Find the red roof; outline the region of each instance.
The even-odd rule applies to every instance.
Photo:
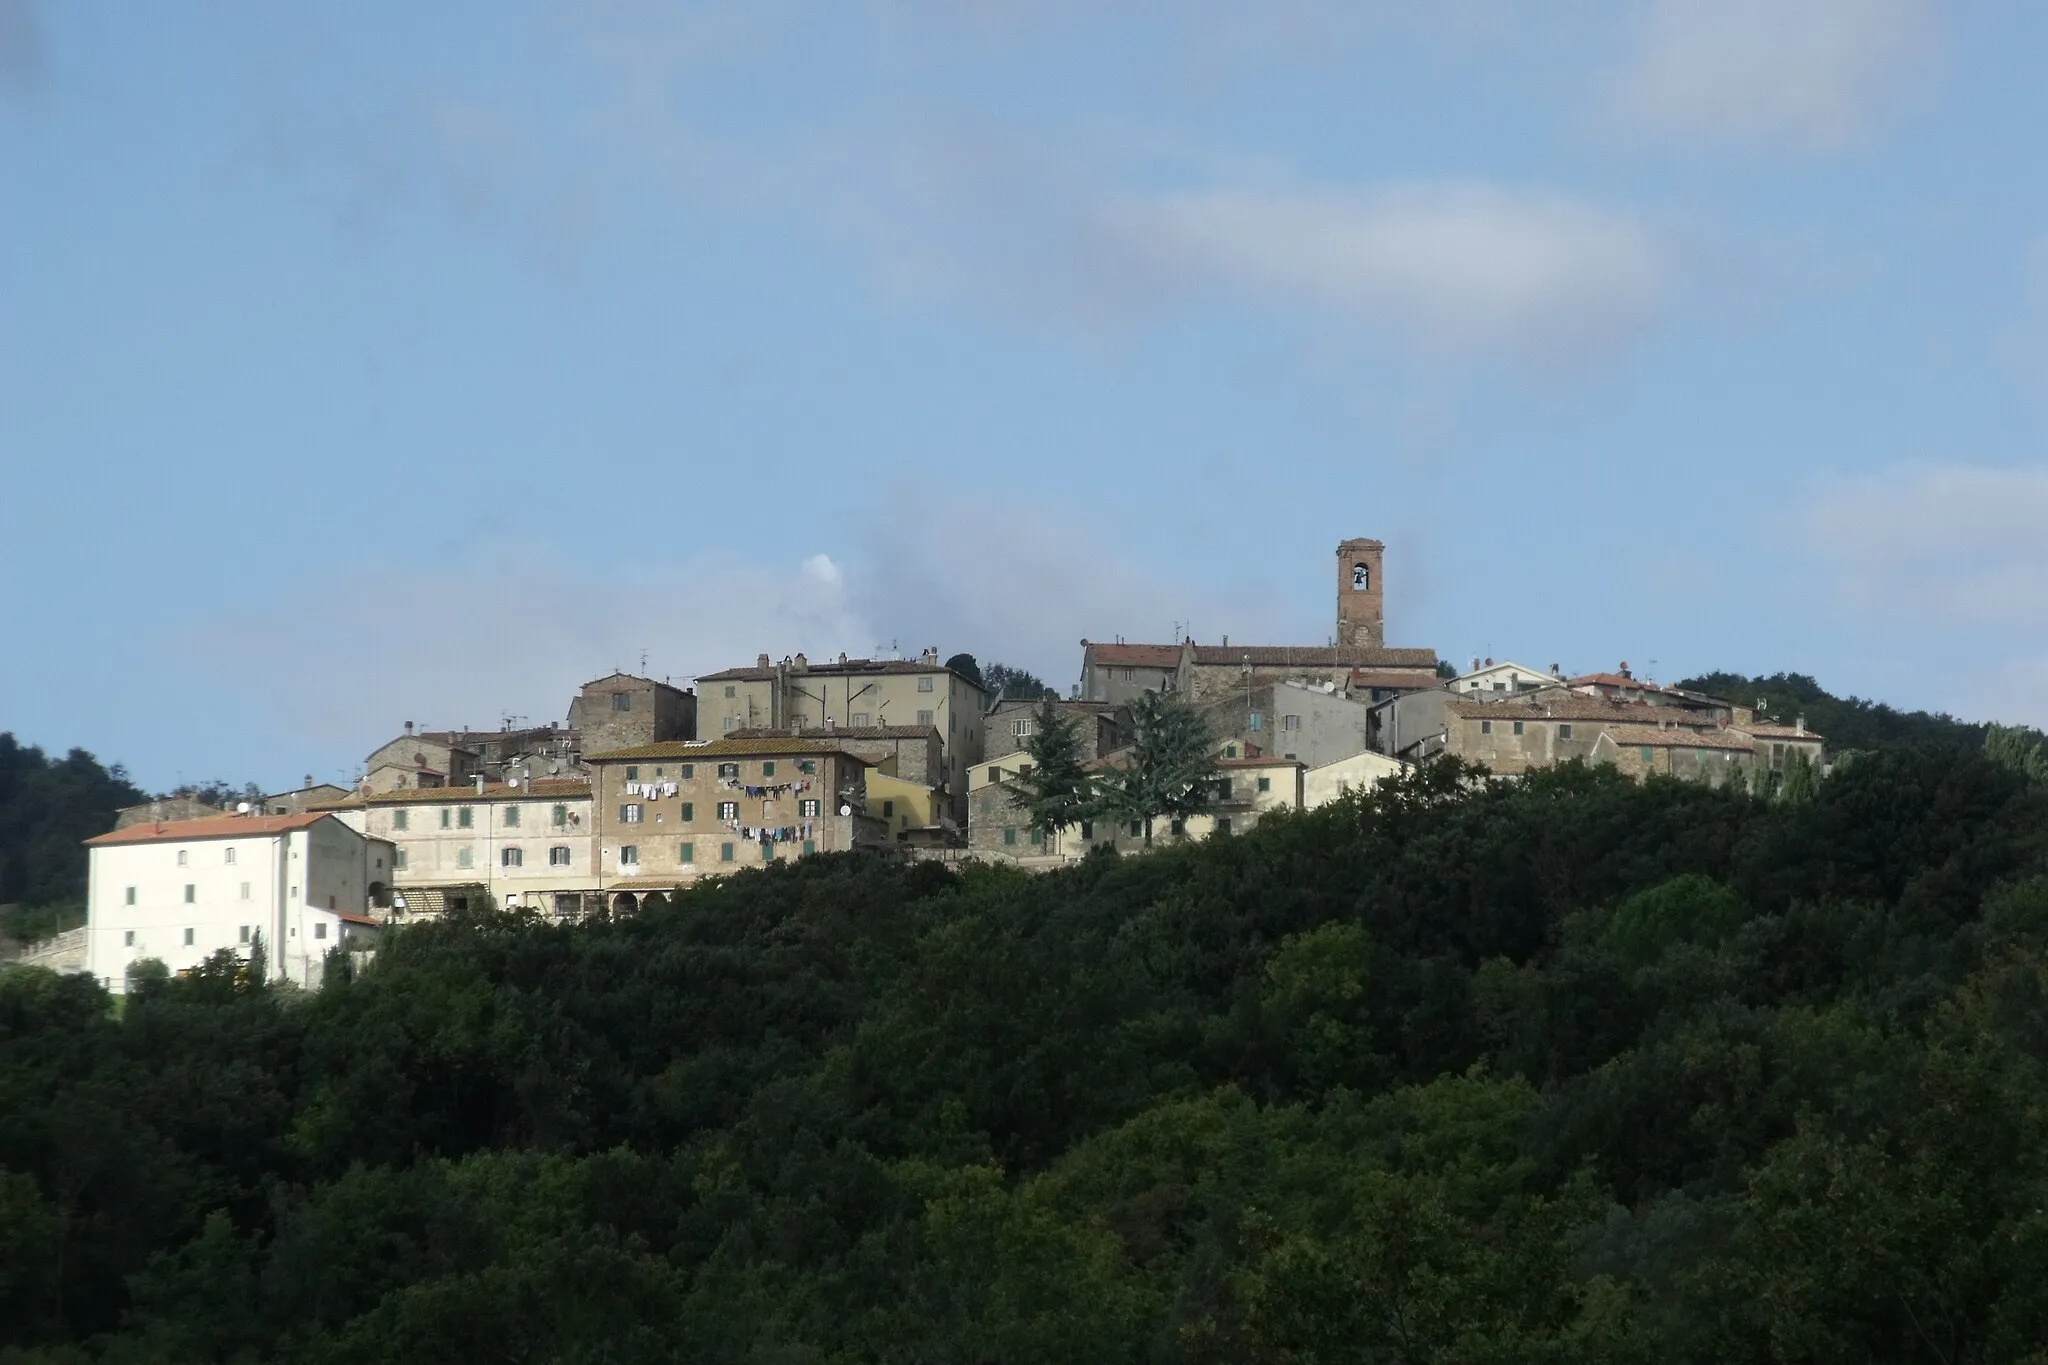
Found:
[[[1106,643],[1085,643],[1085,654],[1090,662],[1105,666],[1127,666],[1161,668],[1178,668],[1181,656],[1181,645]]]
[[[228,815],[180,821],[142,822],[83,841],[89,846],[265,836],[306,828],[332,816],[327,812],[308,812],[303,814],[282,816]]]

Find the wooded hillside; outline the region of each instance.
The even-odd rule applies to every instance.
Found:
[[[229,971],[151,988],[115,1019],[92,983],[28,972],[0,974],[0,1329],[16,1360],[1027,1362],[2037,1361],[2048,1323],[2048,797],[2024,775],[1969,753],[1866,756],[1796,803],[1573,768],[1473,791],[1449,768],[1233,837],[1041,877],[822,857],[739,875],[629,921],[560,929],[501,917],[400,930],[365,975],[311,998],[238,987]]]

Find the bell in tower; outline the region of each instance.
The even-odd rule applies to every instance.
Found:
[[[1384,643],[1384,620],[1383,543],[1373,538],[1346,539],[1337,547],[1338,587],[1336,638],[1339,647],[1382,648]]]

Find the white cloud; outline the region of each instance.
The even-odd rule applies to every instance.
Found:
[[[1607,89],[1608,115],[1627,132],[1705,142],[1783,145],[1806,151],[1828,151],[1860,140],[1907,96],[1923,73],[1938,30],[1935,0],[1652,0],[1642,15],[1633,49]]]
[[[1938,465],[1899,469],[1844,482],[1823,490],[1809,506],[1807,524],[1815,548],[1834,569],[1843,599],[1881,625],[1910,622],[1918,632],[1946,626],[2030,628],[2048,624],[2048,540],[2040,530],[2048,521],[2048,468],[1999,468],[1965,465]]]
[[[1658,237],[1636,218],[1556,194],[1509,191],[1479,184],[1392,188],[1364,194],[1228,191],[1128,203],[1112,217],[1131,241],[1191,285],[1207,283],[1245,289],[1270,299],[1340,310],[1424,351],[1441,354],[1509,353],[1541,362],[1578,357],[1635,336],[1657,319],[1671,287],[1672,266]]]

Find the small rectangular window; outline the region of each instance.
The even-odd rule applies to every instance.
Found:
[[[892,818],[894,814],[894,804],[893,800],[884,800],[882,804],[882,814],[885,819]]]
[[[464,806],[458,809],[457,816],[457,827],[467,829],[473,827],[473,811],[471,807]]]
[[[239,929],[238,941],[243,944],[247,944],[251,942],[251,926],[247,925],[241,925]]]
[[[473,849],[467,845],[457,849],[457,868],[468,869],[474,867],[474,858]]]
[[[638,865],[639,861],[637,846],[628,845],[620,848],[618,858],[619,862],[622,867]]]
[[[1513,721],[1513,734],[1517,736],[1523,735],[1525,731],[1525,723],[1520,720]]]
[[[724,685],[723,694],[725,698],[732,698],[736,697],[736,687],[731,684]]]
[[[195,932],[193,928],[188,927],[183,930],[183,946],[190,946],[194,945],[195,939]]]
[[[1142,834],[1143,830],[1142,820],[1133,820],[1129,822],[1129,832],[1132,837],[1136,837]]]
[[[505,806],[503,813],[503,825],[507,828],[518,828],[520,824],[520,807],[516,805]]]
[[[442,807],[439,812],[440,819],[439,824],[442,829],[452,828],[453,812],[449,807]]]
[[[1001,771],[999,766],[995,765],[990,765],[987,770],[987,780],[992,783],[1000,782],[1001,778]]]
[[[694,802],[682,802],[681,811],[681,819],[685,822],[691,822],[694,818]]]
[[[762,775],[765,777],[771,777],[775,775],[775,763],[772,761],[764,761],[762,764]]]
[[[325,921],[317,921],[314,926],[314,938],[318,940],[325,940],[328,936],[327,932],[328,926]]]
[[[816,843],[812,840],[805,840],[802,845],[802,853],[806,856],[813,855],[816,851]]]
[[[799,818],[817,818],[821,811],[821,803],[819,799],[800,799],[799,804]]]
[[[734,862],[734,844],[730,842],[721,843],[720,852],[720,862]]]
[[[1175,836],[1181,836],[1185,834],[1185,821],[1180,818],[1174,818],[1170,823],[1170,833]]]
[[[406,849],[395,849],[393,855],[392,865],[394,871],[407,869],[408,864],[408,854]]]
[[[722,821],[738,819],[738,803],[734,801],[718,802],[717,811],[717,818]]]
[[[1557,737],[1561,740],[1571,740],[1574,729],[1570,723],[1560,723],[1557,732]]]
[[[1257,790],[1260,792],[1269,792],[1271,789],[1271,780],[1270,776],[1260,776],[1257,780]]]
[[[188,851],[180,848],[176,853],[176,865],[181,867],[188,866]]]
[[[514,868],[523,866],[523,849],[516,846],[508,846],[501,849],[501,866],[508,868]]]
[[[244,901],[252,900],[252,884],[247,881],[240,883],[239,893],[239,898]]]
[[[611,709],[615,712],[627,712],[631,710],[631,693],[620,691],[611,694]]]
[[[1094,839],[1092,821],[1083,821],[1081,825],[1081,837],[1085,841]]]
[[[409,826],[409,811],[400,808],[393,813],[392,822],[392,828],[397,831],[406,831]]]
[[[916,714],[916,722],[919,726],[926,727],[932,726],[934,722],[934,713],[930,710],[919,710]]]
[[[1232,825],[1231,818],[1227,816],[1220,816],[1215,819],[1214,826],[1216,833],[1228,835],[1232,832]]]
[[[128,930],[124,932],[124,946],[131,947],[135,945],[135,931]]]
[[[639,777],[639,769],[637,765],[628,765],[625,769],[625,780],[630,781],[637,781]]]
[[[855,728],[868,728],[870,724],[870,713],[853,713],[850,719],[851,726]]]
[[[679,862],[686,865],[694,863],[694,844],[690,842],[684,842],[678,845],[678,854]]]
[[[1253,732],[1261,732],[1263,723],[1263,718],[1261,713],[1255,711],[1248,714],[1248,731]]]
[[[571,864],[572,854],[569,846],[557,845],[551,847],[549,851],[549,866],[567,866]]]
[[[1491,720],[1482,719],[1480,728],[1482,734],[1491,734],[1492,730],[1492,724]]]
[[[1654,761],[1654,748],[1651,746],[1642,746],[1640,750],[1641,761],[1645,764],[1652,764]]]
[[[1297,715],[1284,715],[1283,720],[1283,731],[1298,731],[1300,727],[1301,716]]]
[[[694,765],[687,763],[680,766],[679,775],[681,779],[687,780],[693,779],[694,773]]]
[[[815,774],[817,770],[817,766],[815,760],[803,760],[798,763],[798,770],[803,773],[808,774]]]
[[[1034,845],[1042,845],[1044,841],[1043,836],[1043,832],[1037,828],[1033,828],[1030,832],[1030,843]]]
[[[738,728],[738,721],[736,717],[730,716],[725,716],[722,722],[722,729],[726,731],[731,731]]]
[[[1016,841],[1016,829],[1013,825],[1004,829],[1004,841],[1005,845],[1015,846]]]
[[[930,692],[934,691],[934,678],[928,675],[919,677],[917,690],[920,692]]]
[[[739,763],[719,763],[717,771],[717,776],[722,779],[728,778],[735,779],[739,778]]]
[[[764,842],[760,844],[762,862],[766,863],[774,861],[774,845],[768,842]]]
[[[551,826],[557,828],[566,827],[568,814],[567,805],[557,804],[551,808]]]
[[[185,903],[196,903],[196,884],[185,884],[183,889],[184,893],[183,898]]]
[[[643,814],[643,807],[641,803],[626,803],[619,806],[619,821],[628,824],[642,822]]]
[[[137,903],[137,887],[130,886],[125,889],[125,904],[132,906]]]
[[[231,846],[224,849],[224,861],[226,865],[235,865],[237,860],[237,850]]]

